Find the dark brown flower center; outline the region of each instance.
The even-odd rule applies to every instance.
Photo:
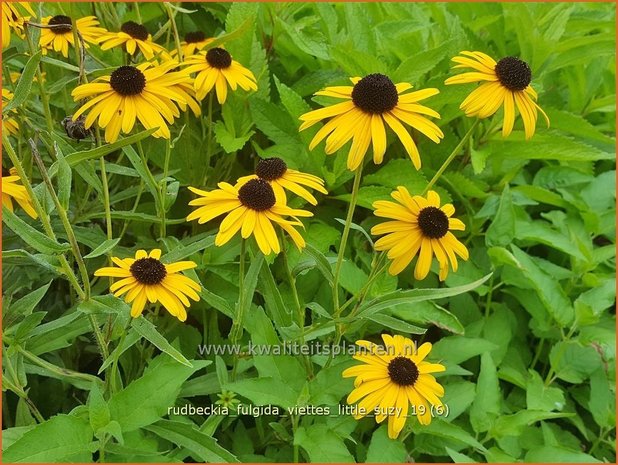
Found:
[[[266,180],[271,181],[281,178],[287,170],[287,165],[282,159],[275,157],[271,158],[263,159],[258,162],[256,168],[255,173],[258,177]]]
[[[525,89],[530,83],[532,78],[531,69],[527,63],[515,57],[505,57],[498,61],[495,67],[496,74],[501,84],[508,89],[514,91],[520,91]]]
[[[391,110],[398,104],[398,93],[396,87],[389,77],[378,73],[367,75],[355,84],[352,93],[352,100],[355,106],[368,113],[375,114],[381,114]]]
[[[414,362],[407,358],[402,356],[397,356],[388,364],[388,372],[389,376],[394,383],[403,386],[411,386],[415,384],[419,376],[418,366]]]
[[[261,179],[252,179],[242,186],[239,190],[239,199],[244,206],[256,211],[264,211],[273,207],[276,201],[274,192],[268,181]]]
[[[186,33],[185,38],[185,42],[188,44],[196,43],[201,42],[205,40],[205,34],[201,31],[193,31],[195,32],[190,32]]]
[[[167,275],[167,271],[164,264],[160,261],[154,258],[142,258],[135,261],[130,267],[130,271],[133,276],[139,283],[147,285],[153,285],[160,284]]]
[[[56,27],[50,28],[51,31],[56,34],[63,34],[72,31],[72,21],[69,16],[61,15],[56,15],[49,20],[48,24]]]
[[[138,69],[132,66],[121,66],[112,73],[110,79],[110,85],[115,91],[124,96],[137,95],[143,91],[146,85],[146,79],[143,73]]]
[[[148,39],[149,34],[147,30],[144,26],[133,21],[129,21],[124,23],[121,27],[121,31],[129,35],[133,38],[139,40],[144,41]]]
[[[423,208],[419,213],[418,220],[419,226],[424,236],[437,239],[443,237],[448,232],[449,224],[448,217],[442,210],[436,207],[431,206]]]
[[[206,54],[206,60],[212,67],[220,69],[228,68],[231,65],[232,59],[231,55],[225,50],[221,48],[216,47],[208,50]]]

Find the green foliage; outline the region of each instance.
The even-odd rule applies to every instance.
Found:
[[[80,82],[79,54],[36,51],[40,29],[28,26],[35,50],[12,32],[11,46],[3,51],[3,85],[15,95],[3,108],[4,125],[13,118],[21,128],[15,136],[3,130],[3,168],[13,167],[17,159],[45,217],[32,220],[14,201],[14,211],[3,205],[3,461],[8,462],[441,462],[614,462],[616,421],[615,350],[615,6],[602,3],[341,3],[273,2],[163,4],[159,2],[43,3],[34,8],[44,15],[96,16],[109,31],[129,20],[142,22],[160,45],[176,49],[175,35],[200,30],[215,38],[207,47],[222,46],[256,75],[258,91],[229,90],[225,105],[202,101],[200,118],[186,111],[171,126],[171,141],[155,137],[139,125],[113,143],[102,143],[99,129],[83,141],[70,140],[60,122],[79,107],[69,94]],[[458,107],[476,85],[444,86],[444,80],[453,74],[451,58],[463,50],[480,50],[496,58],[516,55],[530,64],[539,104],[552,122],[548,129],[541,114],[532,140],[525,140],[521,116],[508,139],[501,136],[502,110],[481,121],[433,187],[467,228],[454,232],[471,254],[440,283],[437,262],[422,282],[413,278],[415,261],[396,277],[387,273],[390,260],[375,250],[373,203],[403,185],[414,195],[420,195],[473,124]],[[320,124],[299,133],[299,116],[335,100],[312,95],[326,86],[349,85],[349,78],[378,72],[418,89],[437,88],[440,93],[424,102],[442,116],[434,120],[446,135],[439,145],[412,130],[422,158],[422,170],[415,170],[400,141],[387,129],[387,153],[381,166],[374,165],[369,148],[346,248],[340,249],[354,174],[345,168],[349,144],[328,157],[322,143],[310,151],[308,147]],[[354,384],[340,374],[356,363],[348,353],[309,355],[250,353],[252,344],[281,348],[291,343],[348,347],[361,339],[379,343],[383,332],[433,344],[430,360],[447,368],[435,378],[444,389],[443,407],[426,427],[411,416],[397,441],[389,438],[387,424],[338,414]],[[299,230],[307,245],[299,251],[285,235],[283,254],[263,256],[250,240],[242,246],[238,235],[223,246],[214,245],[221,219],[201,224],[185,222],[194,196],[187,186],[208,190],[252,173],[260,158],[281,157],[289,167],[324,178],[328,195],[315,193],[319,203],[313,207],[288,191],[288,205],[312,211]],[[96,269],[112,265],[111,257],[131,257],[139,249],[162,249],[162,263],[192,260],[197,267],[181,272],[203,286],[182,324],[158,304],[148,303],[144,315],[132,320],[128,302],[109,293],[111,279],[93,276]],[[141,63],[143,58],[89,44],[82,69],[89,83],[127,63]],[[239,413],[237,405],[277,406],[280,413],[251,416]],[[229,407],[227,414],[178,413],[178,408]],[[32,138],[52,183],[46,186],[28,141]],[[239,329],[236,352],[207,352],[204,348],[230,347],[232,328]],[[298,414],[294,407],[328,406],[331,415]],[[247,249],[245,267],[239,267],[240,251]],[[340,250],[342,256],[339,277],[335,272]],[[22,73],[13,83],[8,73]]]

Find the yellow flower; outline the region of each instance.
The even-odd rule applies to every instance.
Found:
[[[397,203],[389,201],[377,201],[372,204],[375,209],[374,214],[379,217],[391,218],[391,221],[387,221],[373,227],[371,231],[373,235],[386,235],[376,241],[375,248],[379,251],[388,251],[387,257],[392,260],[389,271],[392,276],[403,271],[420,250],[414,273],[415,278],[419,280],[424,279],[429,272],[434,253],[439,263],[439,278],[442,282],[447,277],[449,269],[449,260],[454,272],[458,269],[457,255],[466,261],[468,257],[468,249],[449,231],[456,230],[465,230],[465,225],[460,219],[451,218],[455,211],[453,204],[446,204],[440,207],[440,196],[434,191],[429,191],[426,198],[418,195],[412,197],[406,188],[401,186],[390,195]]]
[[[197,72],[194,83],[197,98],[201,100],[215,87],[218,102],[221,104],[225,103],[227,96],[227,85],[235,92],[239,85],[244,91],[257,90],[257,86],[256,79],[252,72],[233,59],[229,53],[222,48],[217,47],[188,56],[183,64],[187,65],[184,71],[191,74]]]
[[[505,57],[497,62],[489,56],[481,52],[462,51],[460,56],[456,56],[451,60],[458,64],[452,68],[472,68],[474,72],[468,72],[449,78],[445,81],[445,85],[484,82],[470,93],[460,106],[467,116],[471,117],[486,118],[494,114],[500,107],[504,105],[504,120],[502,130],[503,137],[507,137],[513,129],[516,107],[521,115],[524,125],[526,139],[530,139],[534,133],[538,115],[537,110],[542,113],[549,128],[549,120],[546,114],[536,102],[538,96],[536,92],[530,85],[532,77],[531,69],[527,63],[515,57]]]
[[[119,32],[107,32],[100,40],[102,50],[108,50],[122,45],[128,54],[134,55],[138,48],[147,60],[151,60],[156,55],[160,55],[167,59],[171,58],[168,51],[163,47],[155,43],[146,28],[142,25],[132,21],[123,23]]]
[[[24,23],[36,15],[32,8],[28,2],[2,2],[2,49],[6,48],[10,45],[11,35],[11,30],[13,30],[19,37],[24,38]]]
[[[64,57],[68,58],[69,45],[74,46],[74,34],[72,28],[73,21],[69,16],[61,15],[44,17],[41,22],[43,25],[52,25],[57,27],[51,28],[42,28],[39,43],[44,55],[50,50],[61,52]],[[89,16],[75,20],[75,24],[85,43],[86,48],[89,43],[97,43],[103,34],[107,32],[104,28],[99,27],[99,22],[95,16]]]
[[[311,151],[326,137],[326,154],[333,154],[352,139],[352,143],[347,160],[348,169],[355,170],[360,166],[371,142],[373,146],[373,159],[375,164],[382,164],[387,144],[385,123],[394,131],[417,169],[421,168],[421,159],[415,143],[402,122],[416,129],[436,143],[444,136],[442,132],[434,123],[423,116],[441,117],[438,113],[418,102],[439,93],[438,89],[430,88],[405,94],[413,86],[406,82],[394,84],[389,77],[381,74],[372,74],[362,77],[350,78],[354,86],[344,86],[328,87],[314,94],[346,100],[334,105],[306,113],[299,118],[302,122],[299,131],[306,129],[326,118],[330,120],[317,132],[309,147]]]
[[[3,171],[2,180],[2,184],[1,188],[2,192],[2,204],[9,210],[14,212],[14,209],[12,201],[15,200],[31,218],[36,219],[38,216],[34,208],[33,208],[31,199],[25,187],[21,184],[21,180],[15,168],[11,168],[9,173],[5,174]]]
[[[2,121],[3,130],[5,130],[11,135],[16,135],[19,130],[19,126],[16,120],[12,117],[6,116]],[[3,107],[8,104],[8,102],[12,99],[14,95],[8,89],[2,88],[2,105]],[[13,111],[9,113],[14,113]]]
[[[192,32],[185,33],[185,40],[180,43],[180,45],[183,57],[184,58],[191,56],[202,50],[209,44],[215,40],[214,38],[206,38],[204,33],[201,31],[196,31]],[[171,57],[176,57],[178,53],[176,49],[172,49],[170,53]]]
[[[328,193],[324,187],[324,181],[317,176],[305,173],[288,168],[286,163],[280,158],[275,157],[260,160],[256,167],[255,174],[239,178],[238,182],[236,186],[238,188],[251,179],[262,179],[270,183],[274,191],[276,199],[285,205],[287,201],[285,189],[289,190],[313,205],[317,205],[317,200],[304,186],[314,189],[324,194]]]
[[[342,377],[356,377],[354,384],[355,388],[347,398],[347,404],[353,404],[359,401],[355,418],[359,419],[368,414],[375,413],[376,422],[381,423],[388,416],[388,436],[392,439],[396,439],[404,426],[408,416],[416,416],[420,424],[429,425],[432,419],[431,406],[439,407],[443,405],[440,399],[444,394],[444,389],[431,373],[446,371],[442,364],[425,362],[426,357],[430,352],[432,347],[431,343],[424,343],[418,349],[413,341],[400,335],[391,336],[382,334],[385,348],[361,339],[355,343],[361,348],[353,358],[365,363],[343,370]]]
[[[105,140],[110,143],[116,141],[120,132],[129,133],[138,119],[145,128],[159,128],[153,133],[154,137],[170,138],[170,131],[166,123],[171,124],[180,114],[175,102],[179,104],[187,104],[186,93],[177,87],[181,84],[190,82],[190,78],[182,72],[170,72],[176,65],[173,61],[163,65],[143,64],[136,67],[130,66],[121,66],[109,76],[105,76],[91,83],[80,85],[71,92],[75,101],[95,97],[80,107],[73,117],[74,122],[82,114],[89,110],[85,123],[86,130],[98,119],[99,126],[105,129]]]
[[[242,238],[246,239],[253,235],[262,253],[268,256],[271,252],[280,253],[281,247],[273,223],[277,224],[288,233],[299,249],[305,246],[305,241],[294,227],[303,225],[296,217],[309,217],[313,214],[304,210],[290,208],[276,199],[274,191],[270,184],[266,181],[261,179],[251,179],[239,188],[224,182],[218,183],[219,189],[208,192],[192,187],[188,188],[200,197],[191,201],[189,205],[199,207],[187,217],[187,221],[197,220],[201,224],[221,215],[227,214],[221,223],[214,245],[221,246],[231,240],[234,235],[240,231]],[[295,221],[284,220],[283,216],[291,216]]]
[[[160,261],[161,255],[161,249],[153,249],[149,254],[144,250],[138,250],[133,258],[111,258],[118,267],[104,267],[95,271],[95,276],[104,276],[122,278],[110,286],[110,290],[116,296],[120,296],[126,293],[124,298],[127,303],[132,303],[131,316],[136,318],[141,315],[147,302],[154,303],[160,302],[169,313],[184,322],[187,317],[186,308],[190,307],[190,302],[187,297],[199,302],[198,292],[202,289],[200,285],[191,279],[178,272],[197,267],[196,263],[189,261],[182,261],[169,264],[165,264]]]

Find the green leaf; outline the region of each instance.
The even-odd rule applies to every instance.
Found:
[[[491,275],[491,273],[482,278],[466,285],[451,288],[429,289],[422,289],[400,290],[386,294],[362,305],[359,310],[358,317],[365,317],[391,307],[402,304],[410,304],[423,301],[440,299],[457,295],[468,292],[476,288],[488,280]]]
[[[123,432],[126,433],[151,424],[167,414],[169,406],[173,406],[184,381],[196,371],[205,367],[212,362],[206,361],[192,361],[194,367],[188,367],[170,359],[166,356],[160,355],[150,363],[156,365],[147,371],[142,377],[134,381],[112,396],[109,402],[111,418],[120,424]]]
[[[489,352],[486,352],[481,355],[481,366],[476,388],[476,397],[470,410],[470,421],[474,431],[478,433],[488,431],[491,426],[493,420],[500,414],[501,396],[495,364]]]
[[[184,259],[194,254],[210,248],[214,245],[215,235],[209,234],[197,240],[197,237],[192,238],[192,242],[188,244],[179,246],[162,256],[161,260],[166,263],[173,263]]]
[[[101,391],[98,383],[92,383],[90,394],[88,400],[88,408],[90,427],[96,433],[101,428],[105,427],[110,421],[110,411]]]
[[[39,303],[47,292],[52,282],[51,281],[35,290],[30,292],[23,297],[11,303],[7,311],[13,314],[23,316],[29,315]]]
[[[551,316],[560,324],[564,327],[571,323],[574,317],[574,310],[572,305],[565,292],[555,278],[542,270],[530,256],[514,245],[511,245],[513,255],[520,265],[520,269],[523,276],[528,283],[530,287],[536,291],[539,298]]]
[[[122,147],[123,152],[127,157],[135,170],[136,170],[147,187],[153,198],[158,199],[159,192],[158,187],[152,177],[144,163],[138,154],[133,148],[132,146],[128,145]]]
[[[277,24],[282,27],[294,44],[301,50],[310,56],[326,60],[330,59],[330,56],[327,45],[321,36],[314,33],[306,33],[296,25],[290,25],[279,17],[276,17]]]
[[[70,245],[66,243],[61,244],[35,229],[9,210],[3,205],[2,209],[3,217],[3,221],[9,229],[10,229],[29,245],[41,253],[50,254],[60,254],[70,249]]]
[[[95,258],[104,254],[105,254],[111,250],[119,243],[121,238],[114,239],[110,239],[106,240],[88,254],[82,257],[88,259]]]
[[[444,308],[438,305],[434,302],[417,302],[411,305],[406,304],[394,306],[392,310],[393,315],[410,322],[425,325],[430,324],[459,335],[463,335],[465,330],[463,326],[456,316]]]
[[[234,153],[242,149],[255,132],[250,130],[249,132],[239,136],[231,132],[222,121],[217,121],[214,125],[214,132],[216,140],[227,154]]]
[[[526,393],[526,402],[528,410],[552,411],[555,410],[561,411],[565,405],[565,399],[563,391],[559,388],[546,386],[538,373],[532,370],[529,370],[530,376],[527,382]]]
[[[159,349],[180,363],[188,367],[192,368],[193,366],[180,352],[173,347],[171,345],[163,335],[161,335],[153,324],[142,316],[138,317],[140,318],[133,319],[131,325],[133,329],[143,337],[149,341]]]
[[[493,437],[498,438],[509,436],[519,436],[525,427],[533,424],[539,421],[551,419],[568,417],[576,414],[566,413],[549,412],[529,410],[522,410],[512,415],[503,415],[497,418],[490,432]]]
[[[432,352],[432,357],[445,360],[447,368],[449,364],[458,364],[471,358],[486,352],[490,352],[499,347],[486,339],[460,336],[452,336],[443,338],[434,344]]]
[[[278,287],[268,263],[264,262],[260,274],[260,278],[259,287],[264,298],[266,308],[271,316],[274,323],[277,327],[286,327],[292,324],[292,315],[291,310],[286,307]]]
[[[197,429],[194,425],[181,422],[166,420],[161,420],[154,424],[146,427],[145,429],[152,432],[175,445],[187,448],[190,452],[193,458],[198,461],[210,463],[238,463],[239,461],[234,455],[219,445],[214,438]]]
[[[515,215],[508,183],[503,190],[497,212],[491,224],[487,229],[485,237],[487,246],[506,246],[510,244],[515,234]]]
[[[21,106],[28,98],[37,68],[41,59],[42,52],[40,51],[31,56],[21,73],[20,79],[16,86],[13,98],[2,108],[3,115],[15,108]]]
[[[387,428],[386,426],[382,426],[373,433],[367,452],[365,463],[405,463],[407,456],[407,449],[401,441],[393,441],[388,437]]]
[[[7,463],[62,462],[92,462],[91,443],[93,433],[86,419],[65,415],[57,415],[28,431],[20,438],[3,451],[3,462]]]
[[[87,300],[80,302],[77,307],[77,310],[86,314],[105,314],[116,315],[124,313],[128,315],[130,311],[130,307],[121,299],[112,295],[104,295],[102,296],[94,296]]]
[[[597,459],[590,455],[577,450],[568,449],[563,447],[549,446],[545,445],[531,449],[526,453],[524,460],[528,463],[602,463],[602,461]]]
[[[396,331],[404,333],[419,334],[424,334],[428,330],[413,325],[394,317],[382,314],[372,314],[366,318],[377,323],[381,325],[392,329]]]
[[[234,392],[247,398],[255,405],[267,405],[271,404],[285,408],[290,408],[297,405],[299,394],[292,389],[286,381],[275,379],[271,377],[256,378],[246,379],[227,384],[221,388]]]
[[[327,280],[332,287],[334,277],[333,276],[333,272],[330,263],[323,253],[322,253],[311,244],[307,243],[305,248],[303,251],[310,255],[315,261],[315,264],[318,269]],[[299,272],[297,269],[293,270],[294,274],[298,274]]]
[[[552,348],[549,357],[551,367],[555,371],[555,375],[559,378],[570,383],[579,384],[589,377],[601,364],[601,359],[599,353],[591,346],[584,346],[576,341],[557,342]]]
[[[72,169],[66,161],[62,152],[56,143],[54,143],[58,166],[58,177],[57,181],[58,185],[58,198],[61,206],[66,210],[68,210],[71,193],[72,177]]]
[[[393,75],[394,82],[409,82],[415,85],[424,74],[435,69],[438,64],[445,58],[453,41],[454,40],[450,40],[436,47],[426,50],[422,50],[404,60],[395,71]]]
[[[416,434],[426,434],[460,442],[472,447],[481,452],[485,452],[486,448],[465,430],[457,425],[450,423],[436,417],[429,425],[424,426],[417,422],[414,424],[413,429]]]
[[[324,424],[315,424],[310,426],[298,428],[294,437],[294,444],[302,447],[308,456],[308,462],[321,463],[354,463],[354,458],[350,453],[342,439]]]

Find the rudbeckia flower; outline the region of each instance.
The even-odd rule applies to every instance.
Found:
[[[160,54],[166,58],[170,58],[169,52],[162,46],[155,43],[152,39],[151,35],[144,26],[133,21],[129,21],[122,24],[120,32],[107,32],[101,39],[101,50],[107,50],[120,46],[124,46],[124,48],[129,55],[134,55],[138,48],[147,60],[151,59],[156,55]]]
[[[184,71],[190,74],[197,73],[194,83],[197,99],[202,100],[215,87],[218,102],[221,104],[225,103],[227,96],[227,86],[229,85],[234,92],[239,85],[244,91],[257,90],[257,84],[256,79],[252,72],[233,59],[227,50],[222,48],[216,47],[208,50],[207,52],[203,51],[187,57],[184,63],[187,67]]]
[[[15,200],[31,218],[36,219],[38,216],[34,208],[33,208],[31,199],[25,187],[21,184],[21,180],[15,168],[11,168],[9,173],[5,173],[3,168],[2,183],[1,189],[2,191],[2,203],[8,210],[13,211],[14,209],[12,201]]]
[[[260,160],[256,167],[255,174],[238,178],[237,188],[252,179],[262,179],[270,183],[277,199],[281,203],[286,204],[287,200],[286,196],[285,189],[289,190],[313,205],[317,205],[317,201],[313,195],[306,189],[302,186],[306,186],[324,194],[328,193],[324,186],[324,181],[317,176],[305,173],[288,168],[286,163],[280,158],[274,157]]]
[[[188,297],[195,301],[199,301],[198,293],[201,289],[201,285],[178,272],[197,267],[196,263],[189,261],[183,261],[167,264],[161,262],[161,249],[153,249],[149,254],[144,250],[138,250],[133,258],[111,258],[118,267],[103,267],[94,272],[95,276],[103,276],[121,278],[109,287],[116,297],[125,294],[124,300],[131,305],[131,316],[135,318],[139,317],[143,311],[147,301],[151,303],[161,303],[169,313],[184,322],[187,317],[186,308],[190,307]]]
[[[273,223],[279,226],[288,233],[296,245],[300,249],[305,246],[305,241],[294,227],[303,225],[296,217],[310,217],[313,213],[303,210],[289,208],[283,203],[277,201],[273,188],[267,181],[260,179],[252,179],[238,188],[224,182],[218,184],[219,189],[208,192],[192,187],[188,188],[200,197],[191,201],[189,205],[199,207],[187,217],[187,221],[197,220],[201,224],[221,215],[226,214],[220,226],[219,231],[215,239],[215,245],[221,246],[231,240],[234,235],[240,231],[242,238],[246,239],[253,235],[262,253],[268,256],[271,252],[280,253],[281,247]],[[285,220],[283,216],[291,216],[294,221]]]
[[[202,31],[195,31],[186,33],[184,39],[180,44],[181,50],[184,58],[188,57],[195,54],[205,48],[209,44],[215,40],[214,38],[207,38]],[[178,53],[176,49],[172,49],[170,53],[171,57],[176,57]]]
[[[424,342],[418,349],[413,341],[400,335],[390,336],[383,333],[382,338],[386,347],[382,347],[365,340],[360,340],[355,343],[362,349],[352,358],[365,363],[343,370],[342,377],[356,377],[354,384],[355,388],[347,398],[347,404],[353,404],[360,401],[357,405],[358,411],[354,418],[359,419],[368,414],[375,413],[375,419],[379,424],[388,417],[388,436],[392,439],[397,438],[404,426],[408,416],[416,416],[420,424],[427,425],[431,423],[432,417],[431,406],[439,407],[443,405],[440,399],[444,394],[444,389],[436,380],[432,373],[445,371],[445,367],[437,363],[430,363],[425,360],[433,345]]]
[[[347,168],[355,171],[361,164],[370,144],[373,146],[373,159],[375,164],[382,164],[387,144],[385,124],[391,128],[404,146],[416,169],[421,169],[421,160],[416,144],[402,122],[416,129],[438,144],[444,136],[442,131],[431,121],[422,115],[440,118],[439,113],[417,102],[439,93],[438,89],[431,88],[408,93],[403,93],[412,88],[411,84],[405,82],[394,84],[389,77],[381,74],[371,74],[361,78],[350,78],[354,86],[344,86],[328,87],[314,94],[346,100],[334,105],[306,113],[299,118],[302,122],[299,131],[304,130],[324,119],[329,118],[328,122],[318,131],[308,147],[312,150],[326,137],[326,154],[333,154],[352,139],[352,144],[348,154]]]
[[[14,135],[18,133],[19,127],[17,121],[13,118],[7,115],[2,121],[2,125],[3,129],[7,131],[10,135]],[[2,105],[3,107],[8,104],[8,103],[13,97],[13,93],[8,90],[9,89],[2,88]]]
[[[170,132],[167,123],[171,124],[180,113],[175,103],[187,104],[188,102],[176,86],[190,82],[190,78],[183,72],[169,72],[177,64],[170,62],[163,65],[143,64],[136,67],[130,66],[121,66],[110,75],[102,77],[91,83],[80,85],[71,92],[75,101],[93,97],[73,115],[74,122],[84,112],[89,111],[85,121],[85,128],[89,129],[98,117],[98,125],[105,130],[105,140],[110,143],[116,141],[120,132],[129,133],[138,119],[145,128],[159,128],[153,133],[154,137],[170,138]]]
[[[11,29],[20,37],[23,37],[24,23],[36,15],[32,8],[28,2],[2,2],[2,45],[3,49],[8,47],[10,45],[11,35]]]
[[[516,107],[521,115],[524,125],[526,139],[530,139],[534,133],[538,115],[537,110],[542,113],[549,128],[549,120],[546,114],[536,102],[538,96],[536,92],[530,85],[532,78],[531,70],[528,64],[518,58],[509,56],[497,61],[482,52],[461,51],[461,56],[456,56],[451,60],[458,64],[452,68],[470,68],[474,70],[448,78],[445,82],[446,85],[482,82],[483,83],[469,94],[459,107],[470,117],[486,118],[494,114],[500,107],[504,105],[504,120],[502,130],[503,137],[507,137],[513,129]]]
[[[52,25],[57,27],[51,28],[42,28],[39,42],[43,55],[47,54],[48,50],[53,50],[57,52],[61,52],[64,57],[68,58],[69,45],[74,46],[74,36],[72,28],[73,21],[69,16],[61,15],[44,17],[41,22],[43,25]],[[89,16],[75,20],[75,24],[85,43],[86,48],[89,43],[97,43],[103,34],[107,32],[104,28],[99,27],[99,22],[95,16]]]
[[[397,203],[389,201],[377,201],[373,203],[375,216],[393,219],[372,227],[372,235],[386,235],[375,242],[375,249],[379,251],[388,251],[387,257],[392,260],[389,270],[390,275],[396,275],[403,271],[416,255],[420,252],[413,275],[418,280],[424,279],[429,272],[434,254],[439,264],[439,278],[442,282],[447,277],[449,269],[449,260],[454,272],[458,269],[457,255],[464,260],[468,260],[468,250],[450,231],[455,230],[465,230],[465,225],[460,219],[451,218],[455,211],[452,204],[440,205],[440,196],[434,191],[429,191],[426,198],[418,195],[411,196],[406,188],[401,186],[390,195]]]

